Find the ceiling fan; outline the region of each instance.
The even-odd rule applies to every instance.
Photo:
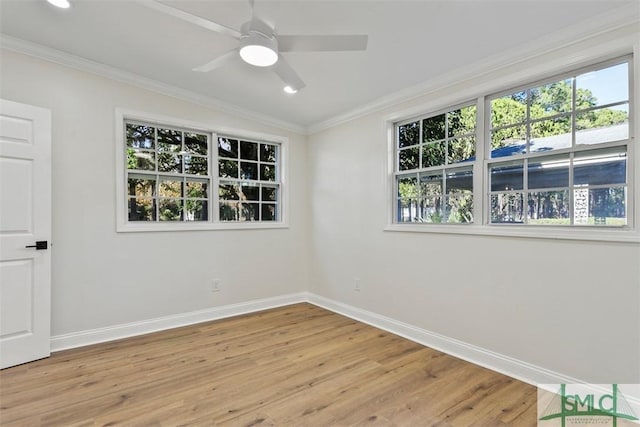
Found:
[[[154,0],[140,0],[139,3],[155,10],[210,30],[239,40],[239,46],[215,58],[207,63],[193,69],[194,71],[207,72],[215,69],[223,65],[238,54],[246,63],[258,67],[269,67],[276,73],[285,84],[284,90],[288,93],[295,93],[306,85],[295,71],[283,57],[280,53],[287,52],[351,51],[365,50],[367,46],[368,35],[283,35],[277,34],[275,28],[254,14],[254,0],[249,0],[252,18],[242,25],[240,30],[236,30]]]

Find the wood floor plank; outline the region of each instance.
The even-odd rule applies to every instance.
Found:
[[[536,419],[536,389],[532,386],[309,304],[297,304],[261,312],[55,353],[49,358],[0,371],[0,426],[179,426],[412,426],[534,426]]]

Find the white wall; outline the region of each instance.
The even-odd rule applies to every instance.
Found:
[[[601,52],[618,53],[612,46],[631,46],[640,38],[637,25],[632,28],[589,41],[438,90],[421,97],[311,135],[308,142],[311,161],[310,190],[312,194],[310,292],[366,310],[550,370],[585,381],[597,383],[640,383],[640,246],[636,243],[619,243],[383,231],[387,222],[387,135],[385,120],[397,112],[423,105],[436,105],[441,100],[480,94],[491,87],[506,89],[515,76],[543,67],[547,62],[561,68],[578,59],[582,61]],[[354,280],[361,278],[361,291],[354,291]]]
[[[52,332],[54,336],[128,323],[297,292],[306,287],[307,263],[308,203],[305,182],[307,147],[305,137],[108,79],[23,55],[2,50],[1,60],[1,98],[48,108],[52,111],[52,192],[53,200],[52,257]],[[202,123],[288,137],[290,150],[290,229],[135,233],[116,233],[115,216],[115,107],[130,109]],[[220,278],[222,291],[215,293],[208,292],[207,283],[210,278]]]

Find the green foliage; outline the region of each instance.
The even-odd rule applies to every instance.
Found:
[[[549,120],[537,121],[531,125],[531,136],[537,138],[571,133],[571,114],[563,114],[572,112],[572,87],[571,80],[563,80],[524,92],[520,92],[491,101],[491,128],[507,127],[493,131],[491,145],[493,149],[509,146],[516,143],[524,145],[525,137],[525,128],[524,123],[526,115],[527,102],[530,102],[530,119],[538,119],[549,117],[554,117]],[[628,114],[623,111],[604,108],[576,114],[576,129],[580,130],[604,127],[627,122]],[[597,99],[592,92],[586,89],[581,88],[576,90],[576,110],[584,110],[598,105]]]
[[[136,169],[137,167],[138,162],[136,157],[136,153],[134,149],[127,147],[127,168],[130,169]]]

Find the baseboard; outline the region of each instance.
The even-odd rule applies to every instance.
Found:
[[[381,329],[469,362],[495,371],[535,386],[542,384],[565,384],[586,383],[584,381],[467,343],[445,336],[369,311],[308,292],[302,292],[246,302],[137,322],[55,336],[51,340],[51,352],[95,344],[200,323],[297,303],[306,302]],[[637,406],[640,396],[629,396]]]
[[[295,293],[275,297],[222,306],[218,307],[136,322],[54,336],[51,339],[51,348],[52,352],[115,340],[195,324],[278,307],[308,301],[308,293]]]
[[[585,382],[535,365],[448,337],[387,317],[324,297],[313,294],[307,294],[307,301],[318,306],[406,338],[410,340],[469,362],[492,370],[533,385],[544,384],[558,384],[583,383]]]

